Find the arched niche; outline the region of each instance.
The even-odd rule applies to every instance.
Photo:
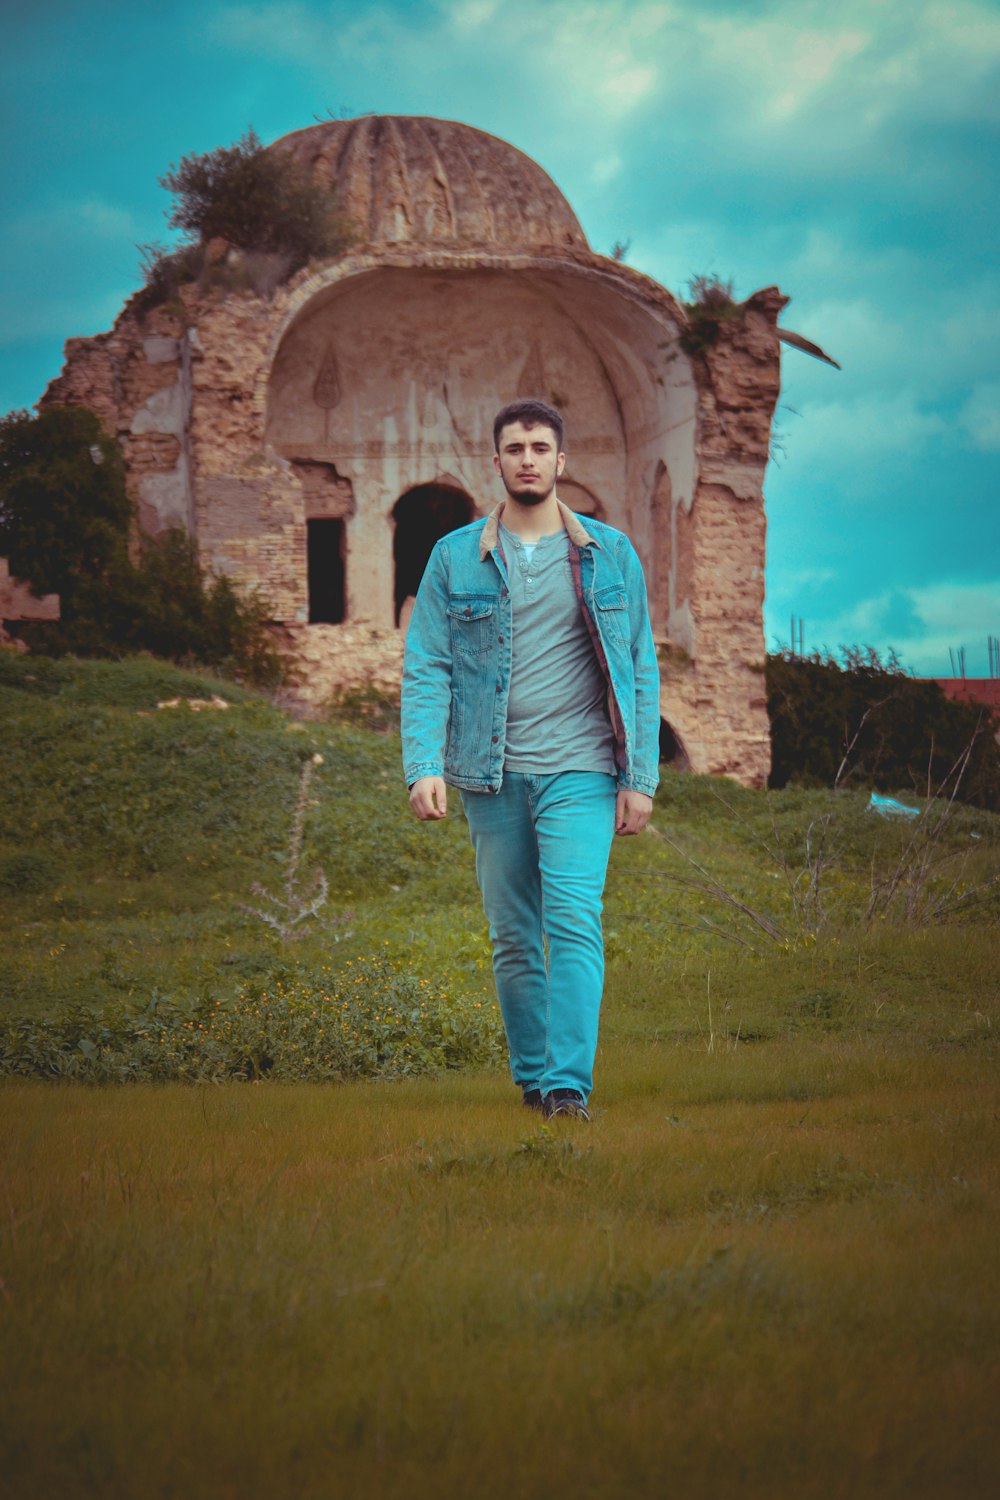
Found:
[[[675,729],[665,718],[661,717],[659,736],[659,763],[677,771],[688,771],[690,767],[690,759],[680,736]]]
[[[475,507],[471,497],[457,485],[437,480],[411,487],[402,494],[392,509],[393,524],[394,616],[396,625],[405,628],[413,600],[434,546],[440,538],[474,519]]]
[[[277,342],[266,385],[266,445],[282,458],[331,467],[352,489],[354,511],[345,520],[345,548],[349,561],[346,620],[364,616],[388,628],[400,618],[393,509],[402,495],[426,482],[426,475],[447,472],[482,515],[502,496],[492,466],[492,420],[499,407],[527,388],[564,412],[570,472],[563,497],[571,506],[626,530],[649,570],[658,542],[651,523],[649,476],[659,458],[672,472],[674,500],[691,490],[694,472],[694,394],[688,360],[663,353],[673,334],[669,310],[594,267],[515,270],[465,264],[368,267],[330,282],[297,308]]]

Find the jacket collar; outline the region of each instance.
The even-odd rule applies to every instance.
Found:
[[[564,526],[571,541],[578,547],[589,545],[597,545],[596,540],[586,529],[579,516],[557,498],[557,503]],[[499,524],[507,501],[501,501],[487,519],[480,537],[479,551],[481,560],[485,559],[498,544]]]

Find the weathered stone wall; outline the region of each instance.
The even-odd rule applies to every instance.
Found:
[[[566,498],[629,532],[644,562],[663,671],[662,708],[693,768],[760,784],[769,769],[762,618],[765,534],[762,486],[780,370],[775,324],[784,299],[774,287],[751,298],[701,354],[683,349],[684,314],[669,293],[633,269],[591,254],[560,194],[526,223],[524,244],[490,237],[513,233],[514,218],[495,215],[484,199],[475,212],[481,244],[457,241],[465,201],[455,197],[443,217],[422,214],[420,192],[439,193],[444,166],[464,181],[470,169],[463,126],[443,125],[436,133],[413,121],[384,128],[334,123],[290,138],[317,170],[363,197],[372,178],[364,151],[414,142],[404,215],[372,199],[369,232],[377,236],[328,265],[303,271],[269,299],[219,284],[239,277],[240,259],[223,245],[210,246],[215,289],[186,286],[171,306],[143,310],[143,298],[132,298],[110,333],[68,343],[66,368],[43,399],[91,406],[120,443],[145,530],[180,524],[194,531],[205,563],[264,595],[290,663],[290,702],[310,712],[342,690],[398,691],[404,634],[395,628],[394,505],[413,486],[441,483],[464,492],[481,515],[501,497],[490,461],[492,412],[513,395],[539,395],[564,409],[568,424]],[[307,522],[324,516],[344,523],[345,624],[309,625]],[[560,225],[561,241],[547,243],[545,224]]]
[[[274,638],[287,664],[287,680],[283,690],[283,700],[289,708],[305,716],[320,714],[326,706],[343,695],[371,690],[398,701],[402,673],[404,634],[401,630],[380,628],[365,620],[358,620],[345,625],[280,626],[274,630]]]
[[[693,770],[729,775],[749,785],[763,785],[770,770],[770,735],[764,678],[766,650],[763,632],[764,571],[766,532],[762,487],[769,450],[772,418],[780,387],[780,360],[775,321],[786,300],[774,287],[749,298],[739,318],[720,323],[717,337],[694,362],[698,394],[698,480],[690,513],[675,512],[674,574],[677,585],[672,607],[670,641],[690,656],[689,664],[667,668],[663,713],[682,738]]]
[[[140,296],[131,300],[109,333],[67,342],[64,370],[45,392],[43,404],[81,404],[97,412],[106,430],[119,441],[125,459],[128,490],[137,504],[142,528],[154,534],[170,526],[192,527],[190,464],[188,447],[191,333],[187,311],[179,304],[144,311]]]

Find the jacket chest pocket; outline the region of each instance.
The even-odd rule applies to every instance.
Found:
[[[456,656],[474,660],[483,657],[490,651],[496,630],[495,615],[498,601],[495,597],[469,594],[455,594],[450,597],[447,609],[453,650]]]
[[[602,634],[625,644],[629,638],[629,631],[627,601],[624,589],[620,584],[612,584],[595,591],[594,596],[595,612]]]

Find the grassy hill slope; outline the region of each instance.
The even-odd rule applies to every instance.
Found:
[[[1,655],[0,712],[4,726],[4,794],[0,807],[0,882],[6,913],[6,959],[0,978],[0,1011],[32,1015],[115,1000],[143,1006],[154,992],[185,1004],[228,998],[276,973],[329,970],[377,952],[480,998],[488,987],[488,945],[461,808],[442,824],[420,825],[409,815],[396,738],[340,724],[295,722],[257,695],[144,658],[121,663],[50,661]],[[746,1040],[806,1024],[879,1026],[888,1006],[911,1006],[918,995],[964,995],[973,1017],[991,986],[990,959],[1000,907],[1000,818],[970,808],[930,808],[919,825],[872,814],[864,794],[813,791],[751,792],[724,781],[668,773],[658,795],[652,834],[615,842],[607,891],[608,1027],[630,1035],[686,1036],[717,1028]],[[301,884],[322,868],[329,880],[330,898],[305,935],[284,943],[244,907],[265,905],[252,893],[255,883],[281,897],[303,764],[317,755],[304,812]],[[929,1025],[959,1029],[967,1023],[949,1009]]]

